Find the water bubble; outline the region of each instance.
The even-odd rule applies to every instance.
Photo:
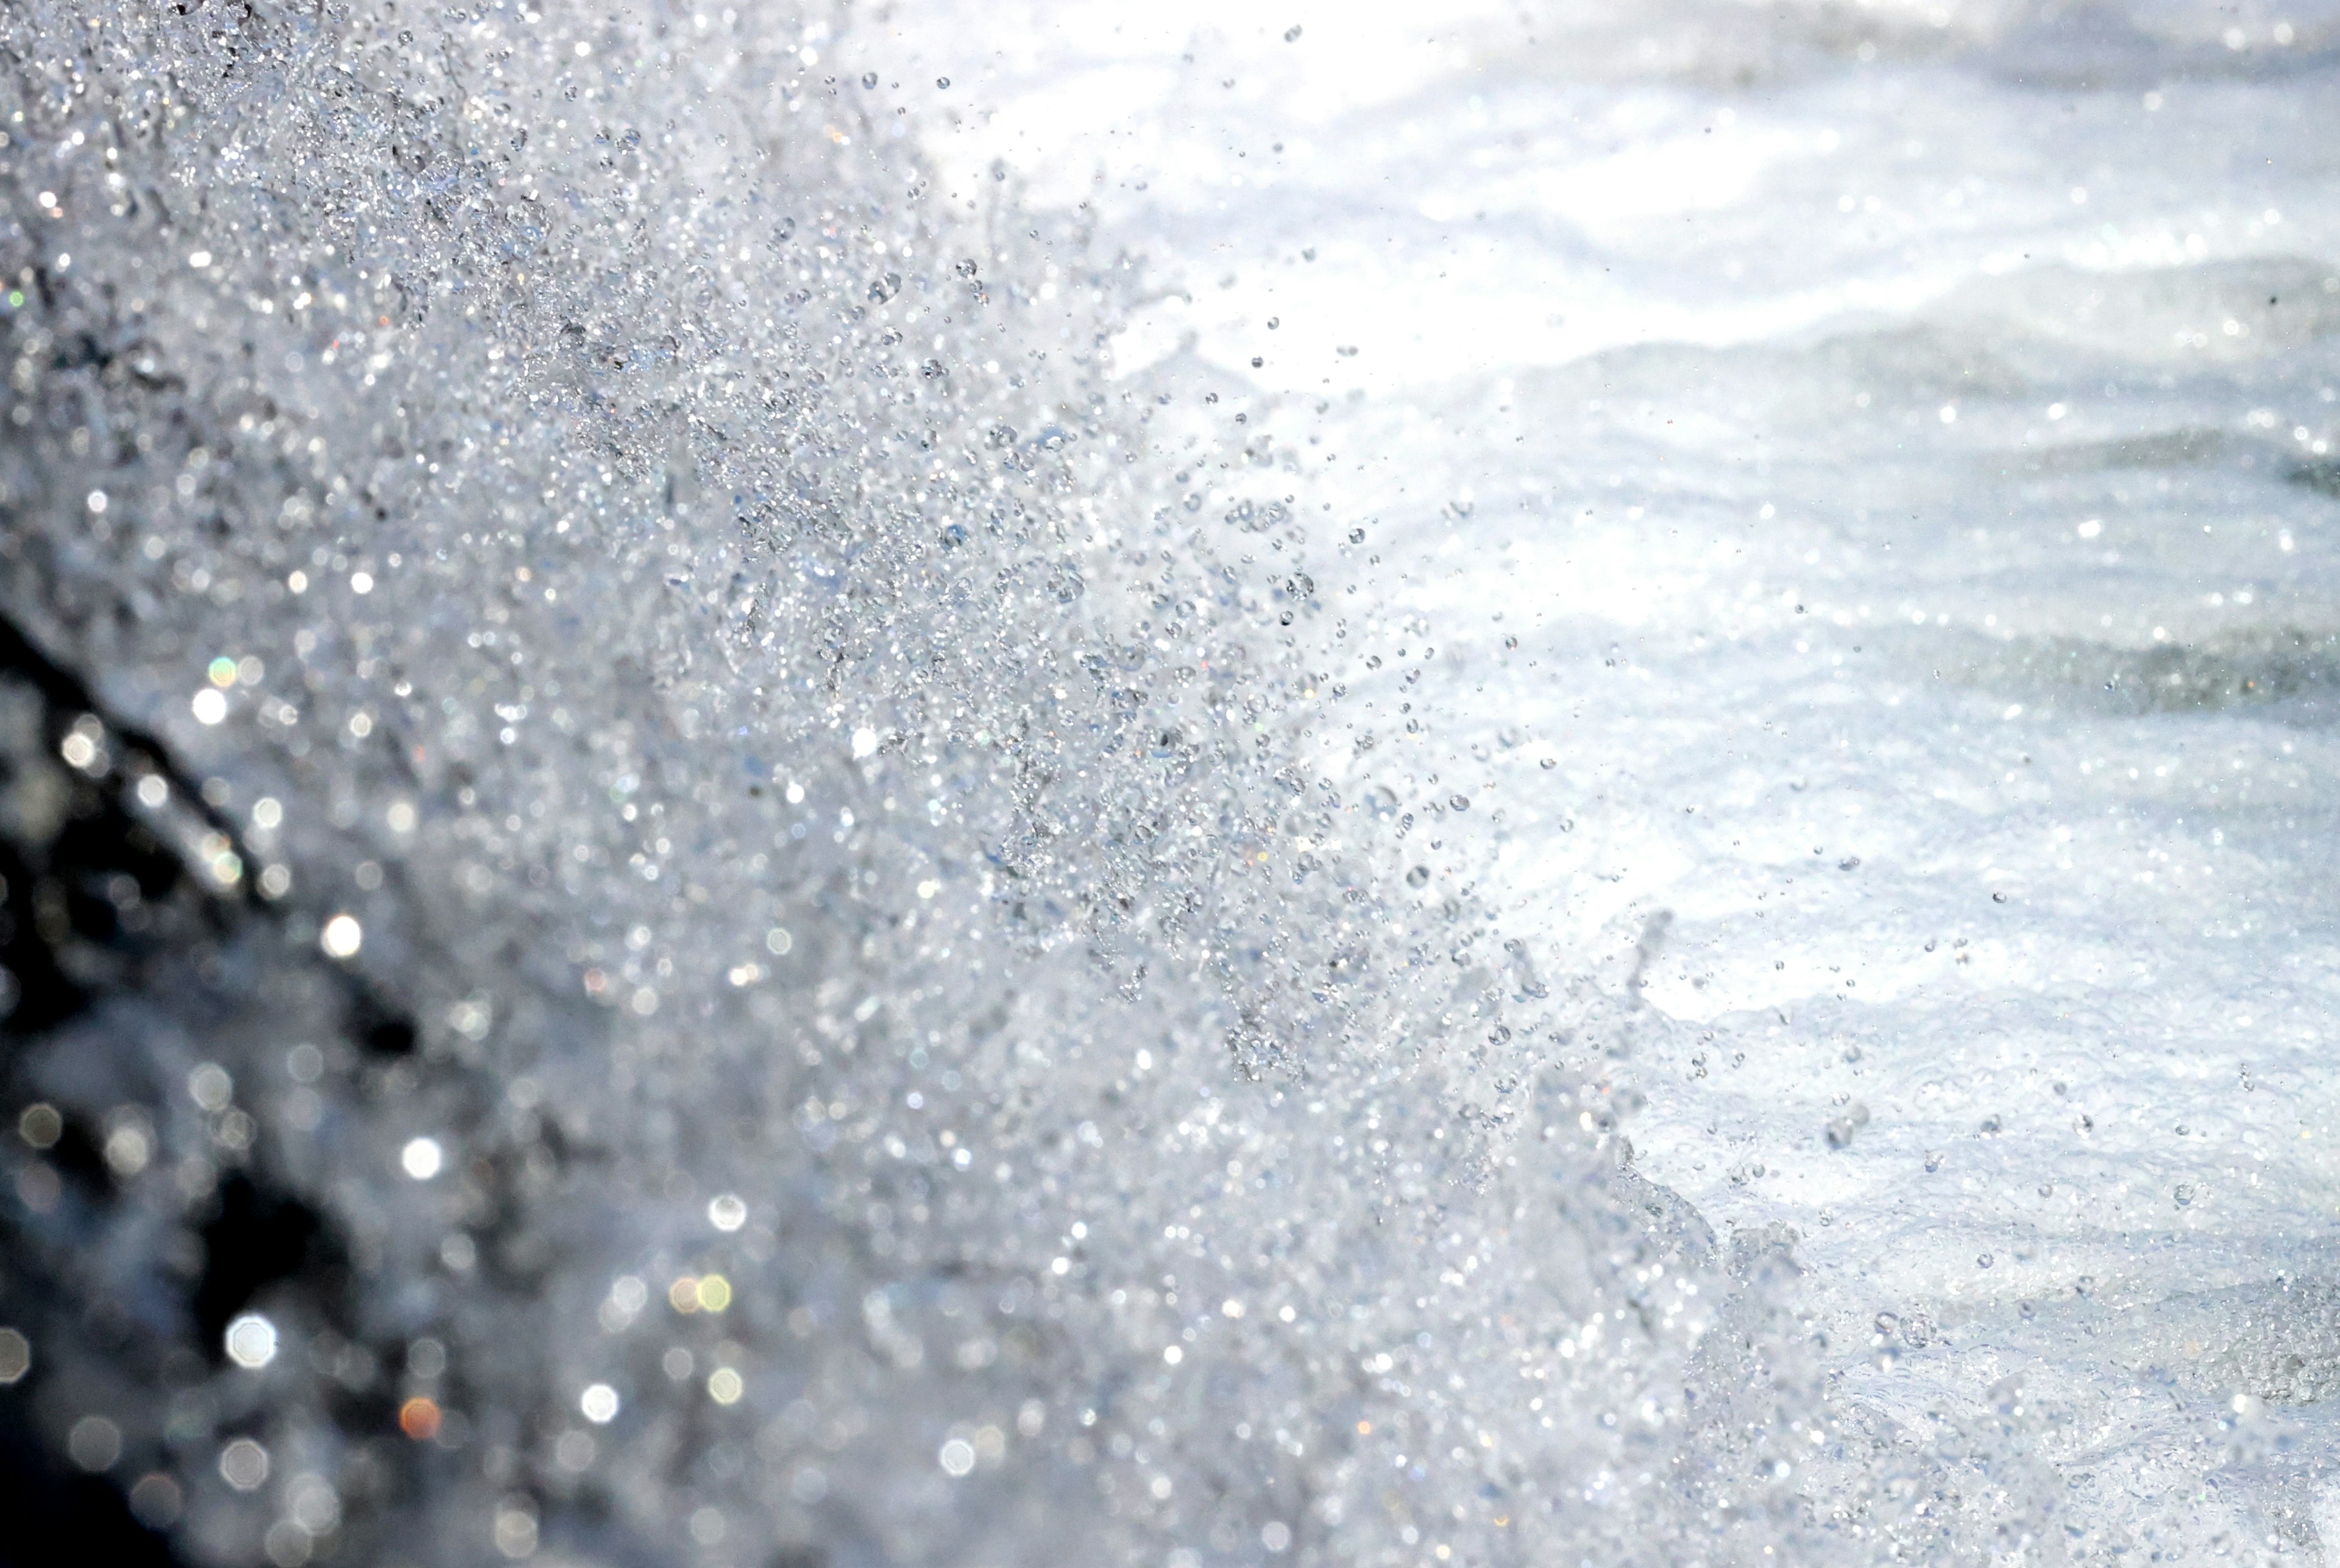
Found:
[[[1410,888],[1418,888],[1425,886],[1431,878],[1431,873],[1427,866],[1416,865],[1409,869],[1405,876],[1405,881]]]

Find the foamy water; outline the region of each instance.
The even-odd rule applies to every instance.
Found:
[[[153,813],[220,913],[19,1047],[23,1088],[103,1149],[84,1176],[25,1132],[15,1152],[35,1424],[196,1561],[1445,1563],[2315,1560],[2340,1509],[2323,1403],[2340,1379],[2330,1267],[2328,877],[2340,217],[2330,199],[2336,11],[1710,6],[1457,15],[1046,7],[357,19],[20,16],[11,131],[7,612],[93,687],[106,724],[47,768]],[[237,1183],[316,1216],[322,1251],[221,1304],[219,1218]],[[176,771],[148,780],[126,725],[154,730]],[[128,1352],[86,1301],[141,1324]]]

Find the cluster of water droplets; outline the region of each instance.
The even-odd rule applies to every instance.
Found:
[[[462,9],[19,6],[2,24],[1,587],[8,611],[103,710],[16,789],[104,789],[191,870],[153,918],[174,940],[19,1053],[15,1334],[0,1350],[49,1438],[197,1562],[956,1563],[1694,1563],[1988,1552],[1943,1520],[2028,1509],[2020,1477],[1946,1488],[1938,1457],[1840,1421],[1827,1399],[1782,1237],[1722,1237],[1632,1171],[1609,1065],[1665,1023],[1612,988],[1543,972],[1475,886],[1453,785],[1403,799],[1365,744],[1324,744],[1351,684],[1397,687],[1327,601],[1362,521],[1317,508],[1267,438],[1190,383],[1106,377],[1099,350],[1143,272],[992,180],[955,190],[907,150],[907,114],[948,112],[947,82],[900,81],[844,10],[786,16],[654,5],[610,21],[503,3]],[[74,1126],[102,1157],[56,1176]]]
[[[1122,269],[991,190],[935,190],[828,15],[782,22],[662,6],[612,25],[491,4],[474,12],[20,9],[7,36],[9,610],[199,780],[219,925],[25,1057],[35,1113],[112,1129],[96,1186],[36,1193],[23,1246],[85,1304],[25,1328],[41,1418],[195,1561],[1007,1561],[1480,1554],[1492,1542],[1635,1536],[1676,1387],[1703,1305],[1679,1219],[1643,1213],[1579,1081],[1522,1081],[1553,1049],[1548,1016],[1407,884],[1372,786],[1295,765],[1323,661],[1299,528],[1253,561],[1178,508],[1141,402],[1096,370]],[[247,1300],[190,1302],[190,1278],[281,1209],[314,1227]],[[111,772],[102,727],[63,762],[163,812],[188,791]]]

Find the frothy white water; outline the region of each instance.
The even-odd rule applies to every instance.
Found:
[[[31,1326],[45,1426],[112,1422],[120,1477],[170,1476],[178,1545],[196,1560],[878,1562],[1943,1562],[2314,1553],[2329,1503],[2324,899],[2334,402],[2329,17],[2309,13],[1698,7],[1466,19],[927,13],[121,16],[35,8],[12,20],[7,605],[122,718],[159,730],[240,833],[215,880],[266,895],[203,957],[25,1048],[29,1087],[153,1152],[24,1223],[28,1259],[144,1325],[150,1355],[64,1314]],[[235,1171],[314,1210],[347,1264],[263,1287],[273,1356],[203,1344],[173,1270]],[[421,1025],[413,1056],[369,1055],[347,975]]]
[[[1170,344],[1247,381],[1334,510],[1376,519],[1334,581],[1381,675],[1358,683],[1386,725],[1408,700],[1428,733],[1393,737],[1406,804],[1469,794],[1448,849],[1545,961],[1591,960],[1601,984],[1678,1024],[1632,1057],[1640,1166],[1724,1227],[1791,1226],[1829,1415],[1896,1447],[1975,1456],[1870,1477],[1946,1523],[1918,1556],[1992,1551],[2056,1559],[2308,1551],[2328,1454],[2317,1374],[2332,1201],[2328,1122],[2331,572],[2340,269],[2329,194],[2332,16],[2302,10],[1998,7],[1765,13],[1709,6],[1443,19],[1243,15],[1121,26],[1041,14],[995,74],[997,112],[962,131],[1145,252],[1164,293],[1116,345],[1132,382],[1185,375]],[[1084,122],[1051,87],[1096,82]]]

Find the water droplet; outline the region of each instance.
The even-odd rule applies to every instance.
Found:
[[[275,1358],[278,1346],[278,1335],[273,1324],[263,1315],[249,1313],[238,1317],[230,1324],[224,1335],[224,1346],[229,1358],[241,1367],[253,1369],[264,1368]]]
[[[326,922],[321,933],[320,943],[322,949],[328,956],[339,959],[352,958],[361,948],[362,942],[362,929],[358,920],[349,914],[336,914]]]
[[[227,1444],[222,1451],[218,1464],[221,1475],[235,1491],[253,1492],[266,1482],[270,1469],[270,1457],[266,1449],[251,1438],[240,1437]]]
[[[1864,1104],[1855,1101],[1846,1107],[1841,1114],[1826,1124],[1824,1136],[1827,1146],[1833,1150],[1849,1147],[1858,1134],[1869,1122],[1869,1115]]]
[[[123,1444],[121,1428],[110,1419],[97,1415],[86,1415],[75,1422],[67,1438],[67,1451],[76,1464],[85,1471],[94,1474],[109,1470],[120,1457]]]

